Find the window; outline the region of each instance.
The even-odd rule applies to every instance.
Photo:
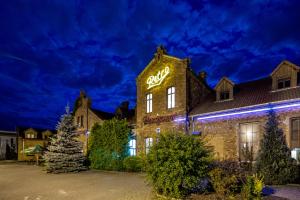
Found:
[[[300,148],[295,148],[291,150],[291,157],[296,160],[297,160],[298,164],[300,161]]]
[[[129,155],[132,156],[136,156],[136,139],[135,138],[131,138],[129,142]]]
[[[167,89],[167,97],[168,95],[167,99],[168,103],[167,102],[167,107],[168,109],[176,107],[175,106],[175,87],[171,87]]]
[[[83,127],[83,115],[81,115],[80,120],[80,127]]]
[[[291,121],[291,148],[300,148],[300,117],[298,118],[293,118]]]
[[[220,100],[223,101],[221,100],[225,100],[229,99],[229,95],[230,97],[229,93],[230,95],[229,91],[224,91],[220,92]]]
[[[146,99],[146,104],[147,106],[146,111],[147,113],[151,113],[152,111],[152,94],[150,93],[151,94],[147,94]]]
[[[161,131],[160,128],[156,128],[156,132],[158,135]]]
[[[249,160],[250,156],[253,156],[254,160],[256,156],[258,151],[259,143],[259,123],[255,123],[257,122],[253,123],[250,123],[240,124],[240,156],[241,160]],[[253,152],[251,153],[249,155],[249,152]]]
[[[290,78],[287,78],[283,79],[279,79],[278,82],[278,88],[277,86],[278,89],[289,88],[291,85],[291,79]]]
[[[149,151],[151,146],[152,146],[153,142],[153,138],[146,138],[145,141],[146,153],[147,155]]]
[[[77,120],[77,125],[79,128],[80,124],[80,117],[78,115]]]
[[[26,136],[26,138],[28,138],[31,139],[29,138],[34,139],[35,138],[35,134],[33,133],[27,133]]]

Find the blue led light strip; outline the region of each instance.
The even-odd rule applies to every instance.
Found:
[[[228,113],[224,113],[207,115],[202,117],[198,117],[195,119],[200,120],[211,119],[216,118],[232,116],[240,115],[245,114],[255,113],[264,111],[268,111],[274,109],[272,110],[277,110],[287,108],[292,108],[299,107],[300,109],[300,102],[294,102],[292,103],[287,103],[275,106],[273,106],[270,104],[267,105],[261,108],[254,109],[250,110],[239,111],[233,112],[235,111]]]

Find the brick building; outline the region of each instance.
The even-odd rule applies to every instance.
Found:
[[[146,67],[139,75],[136,80],[137,88],[137,103],[136,122],[137,148],[139,153],[146,153],[159,133],[171,130],[179,130],[191,134],[200,134],[206,137],[210,146],[214,148],[216,158],[221,159],[243,159],[241,149],[247,144],[252,146],[256,155],[259,146],[259,142],[263,133],[263,127],[266,121],[266,112],[271,109],[275,110],[280,119],[280,125],[283,129],[289,146],[292,150],[292,156],[296,157],[300,151],[300,98],[299,67],[294,64],[287,61],[282,62],[271,72],[270,76],[253,81],[237,84],[224,76],[212,90],[206,82],[206,74],[203,72],[198,75],[194,73],[189,65],[189,59],[181,59],[168,55],[163,47],[159,47],[154,57]]]
[[[17,143],[18,161],[34,161],[35,159],[34,154],[27,153],[28,150],[33,149],[36,145],[40,145],[45,150],[49,142],[49,137],[53,136],[57,132],[54,130],[43,129],[37,128],[22,127],[18,127],[16,128],[17,138]]]
[[[74,114],[74,122],[77,126],[77,132],[79,135],[79,139],[83,142],[84,146],[84,152],[86,153],[88,145],[88,137],[91,130],[94,124],[97,123],[101,124],[106,120],[113,119],[111,118],[116,117],[122,119],[126,118],[129,124],[132,128],[134,131],[135,121],[135,112],[133,109],[129,109],[129,102],[122,102],[120,106],[116,109],[115,113],[111,113],[92,108],[91,103],[91,101],[84,91],[81,91],[79,96],[76,102],[78,102],[77,107]]]

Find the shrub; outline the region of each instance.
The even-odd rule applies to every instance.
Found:
[[[180,198],[191,193],[194,187],[196,187],[200,180],[208,175],[209,167],[211,160],[211,152],[206,148],[202,138],[179,133],[171,132],[170,133],[160,134],[158,138],[158,142],[153,145],[147,156],[147,169],[146,169],[149,179],[152,183],[156,192],[165,196],[177,198]]]
[[[128,155],[128,139],[130,135],[130,130],[126,121],[122,120],[113,119],[111,120],[106,120],[102,125],[98,124],[95,124],[92,129],[89,139],[89,157],[91,165],[91,168],[97,169],[112,170],[123,170],[123,161]]]
[[[230,175],[241,176],[244,172],[243,167],[242,169],[238,161],[232,160],[224,160],[222,161],[215,161],[213,166],[215,167],[213,168],[219,168],[223,170],[224,172],[225,173]]]
[[[286,143],[286,139],[282,129],[279,128],[279,124],[278,119],[274,111],[270,111],[268,115],[268,119],[265,126],[265,132],[263,138],[260,143],[260,148],[256,164],[257,171],[264,176],[265,180],[264,181],[268,184],[285,184],[293,181],[297,176],[296,171],[297,173],[296,167],[297,168],[295,161],[291,158],[290,154],[291,154],[289,149]]]
[[[238,186],[238,181],[237,177],[233,174],[227,173],[223,169],[219,168],[215,168],[209,172],[210,177],[213,188],[217,194],[220,198],[229,197],[235,196],[234,195],[234,193],[236,193]]]
[[[119,171],[123,169],[123,165],[122,160],[117,157],[111,153],[105,150],[99,148],[90,152],[89,157],[91,161],[91,163],[90,167],[94,169],[111,170],[115,170]]]
[[[261,199],[261,195],[263,188],[264,185],[262,176],[258,176],[256,173],[255,175],[249,176],[248,175],[246,181],[244,184],[242,190],[241,195],[243,199],[251,200],[253,199],[257,200]]]
[[[143,170],[144,162],[144,161],[141,157],[135,156],[132,156],[125,158],[123,162],[123,165],[126,171],[133,172],[139,172]]]

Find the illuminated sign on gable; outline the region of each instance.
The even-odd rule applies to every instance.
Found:
[[[147,89],[149,89],[156,86],[160,85],[165,78],[170,72],[170,69],[167,65],[165,68],[158,72],[157,73],[156,75],[152,75],[148,77],[147,81],[148,87]]]

